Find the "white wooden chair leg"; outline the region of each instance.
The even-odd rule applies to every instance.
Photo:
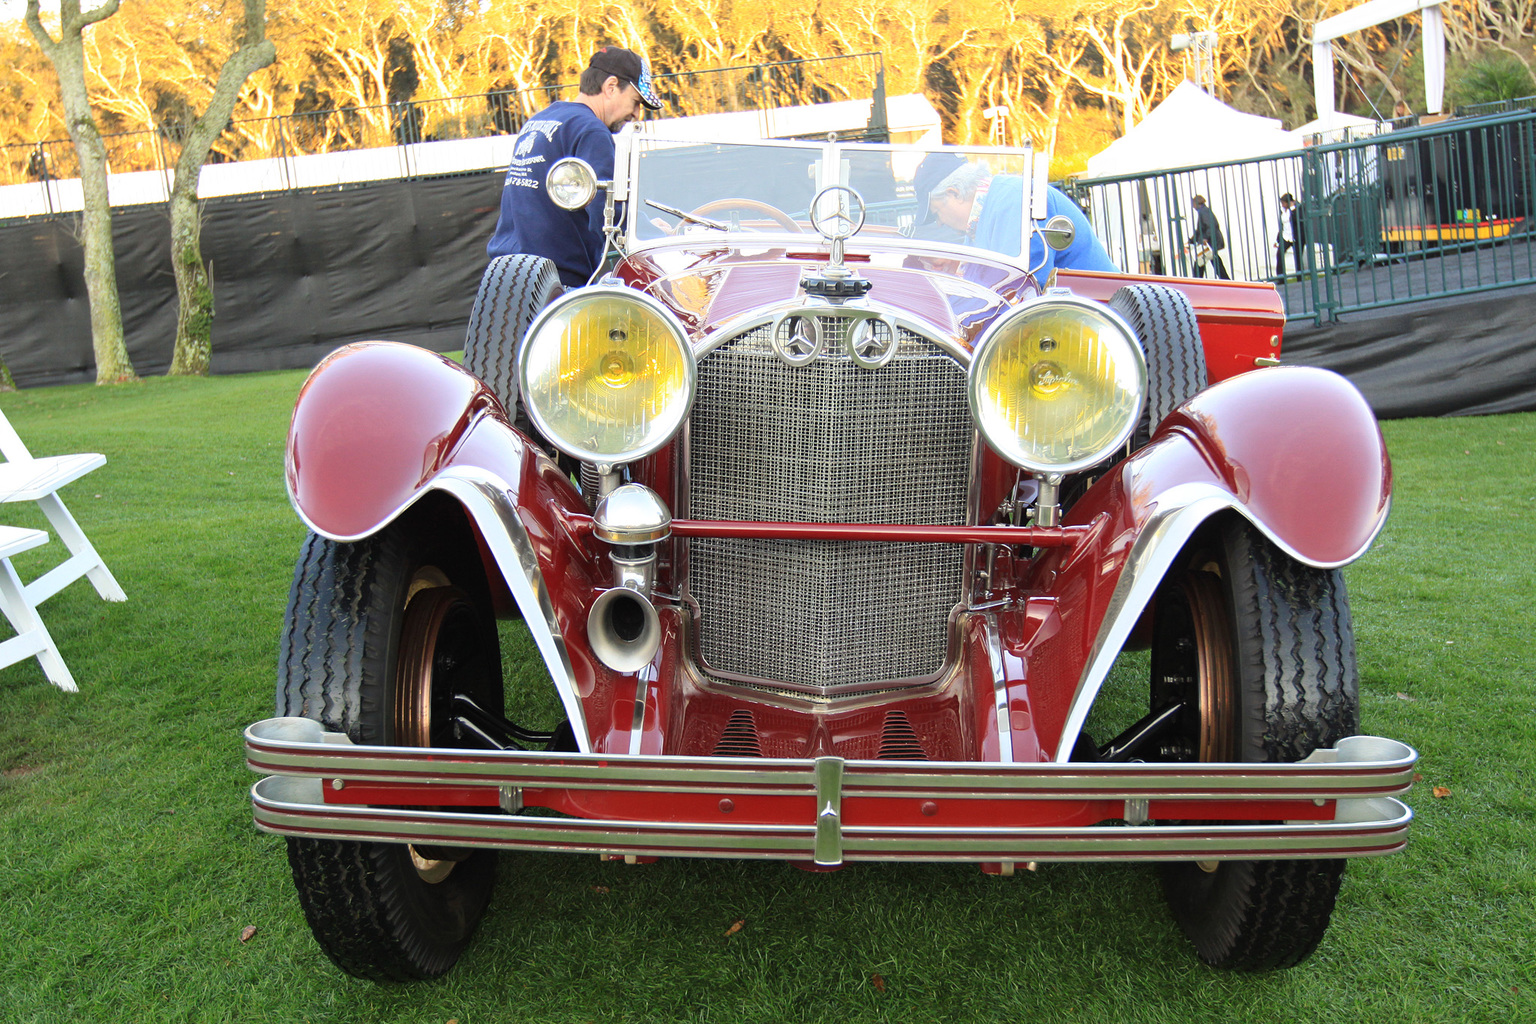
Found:
[[[7,666],[34,655],[48,680],[64,691],[77,692],[77,686],[53,640],[36,609],[28,601],[24,589],[10,559],[0,557],[0,608],[16,632],[16,636],[0,644],[0,666]]]
[[[50,494],[36,500],[71,556],[68,560],[25,587],[30,603],[35,606],[55,594],[70,582],[85,575],[103,600],[120,602],[126,600],[126,595],[96,550],[57,494]]]

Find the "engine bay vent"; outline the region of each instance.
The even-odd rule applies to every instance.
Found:
[[[881,743],[876,759],[903,760],[927,760],[927,754],[905,713],[899,710],[893,710],[886,715],[883,727]]]
[[[762,752],[756,727],[750,712],[744,709],[739,709],[733,712],[713,752],[714,756],[741,757],[762,757]]]

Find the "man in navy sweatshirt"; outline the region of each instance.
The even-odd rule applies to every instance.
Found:
[[[570,211],[559,208],[548,196],[544,184],[550,166],[568,156],[577,156],[590,164],[600,181],[613,179],[615,147],[612,136],[637,115],[641,104],[654,110],[661,106],[652,86],[648,61],[628,49],[606,45],[594,54],[580,79],[576,101],[557,101],[527,120],[519,134],[503,187],[498,224],[486,248],[490,258],[519,252],[546,257],[554,263],[565,288],[584,286],[596,271],[603,254],[603,203],[594,201],[588,208]]]

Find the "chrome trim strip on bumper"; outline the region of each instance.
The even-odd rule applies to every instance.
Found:
[[[1350,737],[1298,764],[1019,764],[640,756],[359,746],[307,719],[283,718],[256,723],[246,730],[247,766],[277,775],[252,787],[257,826],[274,833],[314,837],[660,855],[802,858],[830,866],[848,860],[1246,859],[1315,856],[1366,856],[1393,852],[1404,845],[1411,812],[1393,797],[1411,787],[1416,752],[1400,742],[1374,737]],[[323,779],[382,783],[668,793],[805,797],[814,810],[804,823],[744,825],[587,820],[325,804]],[[1335,820],[1268,825],[1020,827],[898,827],[849,825],[845,802],[869,798],[999,800],[1337,800]]]

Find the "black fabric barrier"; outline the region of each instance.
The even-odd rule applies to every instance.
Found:
[[[216,373],[307,367],[346,342],[382,337],[441,350],[460,348],[499,205],[501,172],[206,200],[203,209],[203,252],[212,264],[216,304],[212,364]],[[1382,418],[1536,410],[1536,327],[1530,314],[1536,291],[1528,287],[1444,300],[1318,327],[1293,323],[1285,332],[1284,361],[1330,368],[1352,379]],[[22,387],[95,380],[88,311],[74,217],[0,220],[0,350]],[[168,212],[164,206],[126,208],[114,213],[114,239],[127,348],[139,374],[165,373],[172,355],[177,300],[170,268]]]
[[[461,346],[499,205],[501,173],[487,173],[204,200],[201,247],[212,268],[215,299],[212,370],[221,373],[311,366],[338,345],[381,337],[447,351]],[[76,217],[67,216],[0,220],[0,349],[20,386],[94,381],[94,363]],[[177,306],[169,252],[169,214],[163,204],[114,211],[114,244],[126,342],[130,358],[140,375],[163,374],[171,362]]]
[[[1471,296],[1451,297],[1405,309],[1318,327],[1289,325],[1282,346],[1283,362],[1329,368],[1349,378],[1364,394],[1379,418],[1489,414],[1536,410],[1536,289],[1519,287]]]

